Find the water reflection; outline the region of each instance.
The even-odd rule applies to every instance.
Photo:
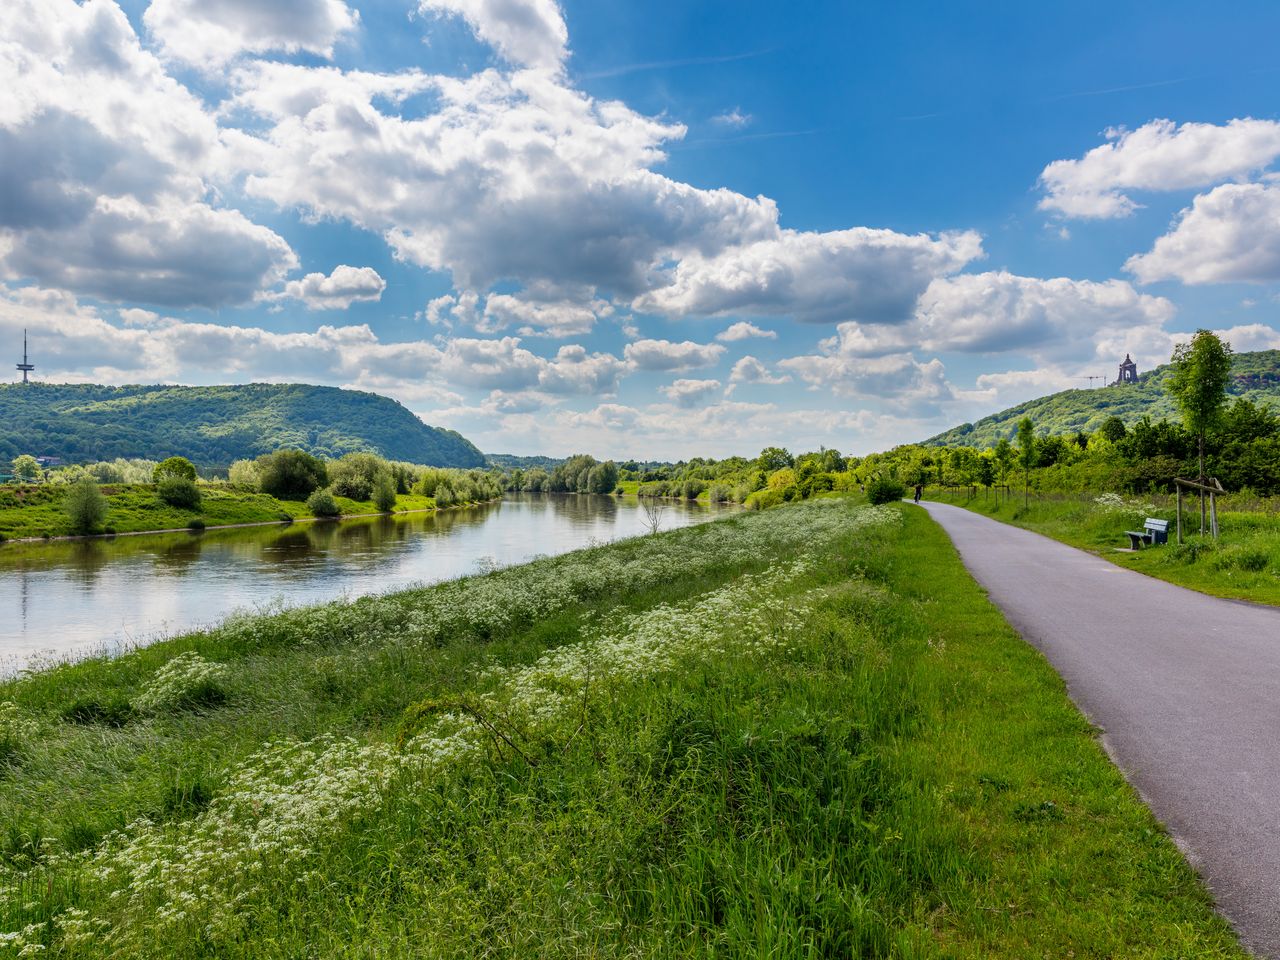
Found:
[[[16,619],[0,618],[0,673],[46,651],[57,655],[132,642],[212,623],[236,609],[315,602],[440,580],[475,572],[481,563],[512,564],[537,555],[562,553],[591,543],[643,533],[643,515],[636,502],[600,496],[519,494],[493,504],[444,512],[328,522],[40,544],[6,544],[0,548],[0,610],[15,611]],[[714,518],[726,509],[671,502],[664,511],[663,528],[669,529]]]

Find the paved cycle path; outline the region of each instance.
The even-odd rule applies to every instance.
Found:
[[[1045,654],[1066,681],[1073,701],[1104,731],[1105,747],[1203,876],[1246,945],[1263,956],[1280,957],[1280,610],[1207,596],[1117,566],[1091,554],[955,506],[927,502],[922,505],[949,534],[964,563],[1016,630]]]

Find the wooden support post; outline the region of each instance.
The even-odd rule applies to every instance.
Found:
[[[1183,542],[1182,504],[1182,489],[1180,485],[1175,484],[1176,492],[1177,539],[1177,542],[1180,546]]]
[[[1211,536],[1216,540],[1219,534],[1216,510],[1216,496],[1212,491],[1209,495],[1210,513]]]

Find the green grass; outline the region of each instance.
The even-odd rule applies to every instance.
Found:
[[[184,528],[198,518],[207,526],[278,522],[285,519],[304,519],[313,517],[303,501],[279,500],[266,494],[246,492],[220,484],[201,485],[202,502],[198,510],[189,510],[172,507],[158,498],[152,485],[106,485],[102,487],[108,507],[104,528],[120,533]],[[0,537],[7,539],[66,536],[73,532],[63,505],[69,486],[49,484],[38,486],[0,486]],[[396,511],[431,509],[435,506],[432,498],[414,495],[402,495],[397,498]],[[377,512],[372,501],[356,501],[339,497],[337,501],[344,514],[365,514]]]
[[[1199,501],[1184,502],[1184,544],[1176,545],[1174,508],[1145,502],[1146,497],[1113,498],[1113,505],[1100,504],[1094,499],[1052,499],[1032,494],[1027,507],[1021,494],[999,498],[954,494],[930,488],[927,498],[962,506],[986,516],[1029,529],[1096,554],[1123,567],[1215,596],[1280,605],[1280,515],[1252,510],[1218,510],[1220,539],[1199,535]],[[1146,516],[1170,520],[1169,544],[1128,552],[1127,530],[1140,530]]]
[[[1048,664],[1012,631],[967,575],[945,535],[921,511],[896,505],[873,513],[847,499],[823,499],[607,546],[423,590],[239,621],[112,659],[70,665],[0,685],[0,699],[18,703],[0,798],[0,823],[10,825],[0,869],[0,932],[34,925],[25,936],[67,956],[265,957],[322,956],[1219,957],[1244,957],[1192,870],[1110,763]],[[136,713],[157,670],[183,652],[211,662],[202,706]]]

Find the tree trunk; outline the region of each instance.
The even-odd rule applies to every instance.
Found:
[[[1198,481],[1203,486],[1207,481],[1204,468],[1204,458],[1205,436],[1201,431],[1198,440],[1199,472]],[[1205,493],[1202,487],[1199,492],[1200,498],[1200,532],[1202,536],[1205,533],[1206,525],[1206,504]]]

